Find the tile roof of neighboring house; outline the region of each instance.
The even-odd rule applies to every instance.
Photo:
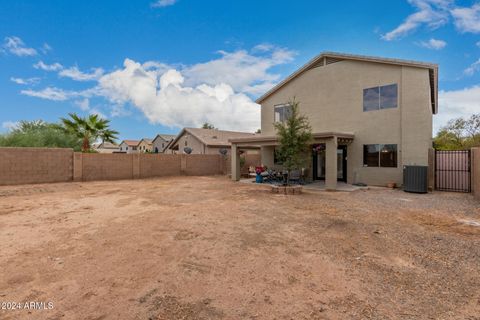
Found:
[[[201,142],[207,146],[212,146],[221,147],[230,146],[229,138],[230,139],[246,137],[251,137],[255,135],[254,133],[241,132],[220,130],[216,129],[190,128],[185,128],[181,130],[181,131],[172,142],[169,146],[174,146],[177,142],[180,137],[186,133],[188,133],[195,137]]]
[[[118,149],[119,146],[117,144],[108,142],[102,142],[104,143],[100,143],[96,148],[101,149],[99,148],[108,149]]]
[[[144,138],[142,139],[137,143],[139,144],[143,141],[145,141],[148,145],[149,143],[149,145],[153,143],[153,140],[148,138]]]
[[[173,140],[176,136],[177,135],[161,134],[157,134],[157,136],[153,139],[152,143],[153,142],[158,138],[159,138],[159,137],[168,142],[169,141]]]
[[[345,60],[361,61],[368,62],[415,67],[420,68],[425,68],[429,70],[430,83],[431,91],[432,111],[435,115],[438,111],[438,65],[436,64],[416,61],[368,56],[329,52],[323,52],[312,59],[299,69],[283,80],[255,101],[259,104],[289,82],[307,70]]]
[[[140,141],[136,140],[123,140],[122,143],[124,143],[128,145],[129,146],[137,146]]]

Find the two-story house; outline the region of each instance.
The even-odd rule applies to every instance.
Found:
[[[157,136],[153,139],[152,144],[152,152],[157,153],[164,153],[168,146],[171,142],[176,136],[175,135],[161,134],[157,134]]]
[[[301,114],[307,116],[312,127],[313,135],[311,154],[305,167],[310,180],[325,179],[326,189],[335,189],[338,180],[350,183],[363,183],[383,186],[391,182],[402,185],[402,170],[404,165],[428,165],[428,151],[432,146],[432,115],[437,113],[438,105],[438,65],[430,63],[334,53],[322,53],[313,59],[262,96],[257,101],[261,106],[261,134],[251,138],[231,139],[232,147],[232,179],[239,180],[239,162],[237,154],[239,149],[255,145],[261,147],[262,163],[271,168],[281,168],[281,164],[277,163],[275,157],[275,148],[278,142],[273,124],[277,121],[284,121],[289,113],[289,103],[293,98],[300,103],[299,108]]]
[[[124,153],[138,153],[138,151],[137,147],[139,143],[139,141],[137,140],[124,140],[120,143],[119,148],[119,152]]]
[[[152,140],[147,138],[142,138],[144,139],[141,139],[137,146],[137,150],[141,153],[148,153],[152,152],[153,145]]]

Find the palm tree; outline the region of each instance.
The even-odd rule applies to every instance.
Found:
[[[109,120],[100,118],[97,114],[93,114],[86,117],[81,117],[74,113],[69,113],[70,118],[61,118],[64,130],[73,134],[82,140],[82,152],[88,152],[91,148],[90,146],[93,141],[100,139],[104,142],[109,142],[114,143],[117,138],[118,132],[114,130],[109,129]]]

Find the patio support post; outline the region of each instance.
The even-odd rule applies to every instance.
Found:
[[[333,138],[326,141],[326,165],[325,186],[326,190],[336,190],[337,186],[337,145],[338,145],[336,135]]]
[[[231,145],[231,179],[234,181],[239,181],[240,179],[240,161],[239,152],[237,144],[233,143]]]

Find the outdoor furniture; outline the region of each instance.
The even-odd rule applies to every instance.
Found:
[[[297,183],[300,184],[301,176],[301,171],[299,170],[292,170],[290,173],[289,181],[293,183]]]

